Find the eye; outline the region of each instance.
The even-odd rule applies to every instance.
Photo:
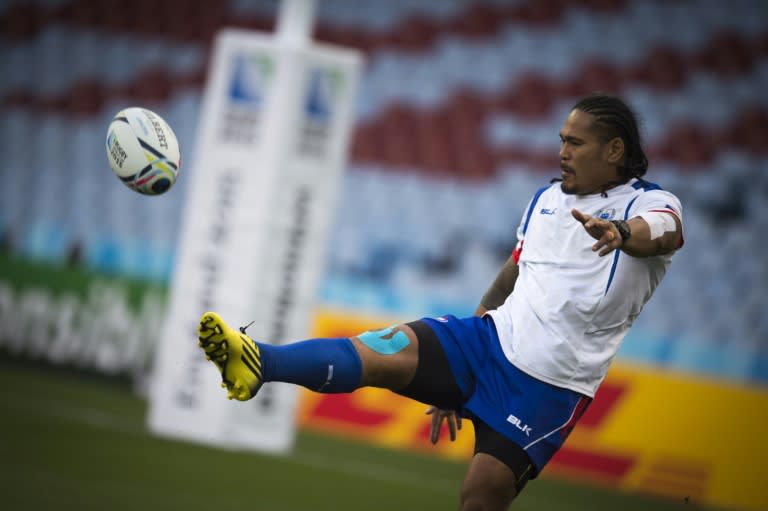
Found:
[[[578,146],[583,145],[584,142],[581,140],[569,137],[566,137],[560,136],[560,142],[561,146],[567,144],[573,146]]]

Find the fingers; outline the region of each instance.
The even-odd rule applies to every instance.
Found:
[[[447,420],[450,439],[451,441],[455,441],[457,434],[457,430],[461,430],[461,420],[453,410],[442,410],[436,407],[432,406],[426,410],[425,414],[431,415],[430,434],[430,441],[434,446],[439,440],[442,425],[444,420]]]
[[[590,218],[590,216],[585,214],[574,208],[571,212],[573,217],[577,220],[583,224]]]
[[[444,416],[438,409],[434,408],[430,412],[428,409],[428,413],[431,413],[430,441],[433,445],[437,443],[439,439],[440,431]]]
[[[595,228],[600,230],[599,234],[590,232],[597,241],[592,247],[592,250],[599,253],[597,254],[602,257],[609,254],[615,250],[620,249],[623,245],[623,241],[615,226],[609,222],[605,221],[601,221]]]
[[[587,233],[597,241],[592,247],[592,250],[602,257],[622,247],[622,240],[615,227],[611,222],[590,216],[583,213],[576,209],[572,209],[572,214],[575,219],[581,222]]]
[[[456,440],[457,430],[457,419],[455,413],[450,412],[446,414],[447,423],[449,431],[449,437],[452,442]]]
[[[598,255],[602,257],[621,247],[621,238],[614,231],[609,228],[604,233],[592,247],[592,251],[599,251]]]
[[[584,228],[596,239],[600,238],[606,230],[609,230],[611,225],[608,221],[593,217],[587,215],[585,220],[583,224]]]

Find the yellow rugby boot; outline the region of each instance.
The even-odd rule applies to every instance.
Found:
[[[223,321],[219,315],[213,312],[207,312],[202,315],[198,330],[199,345],[205,352],[207,360],[211,360],[218,368],[222,376],[222,386],[228,389],[228,398],[245,401],[254,397],[263,383],[260,351],[258,345],[250,337],[246,335],[243,328],[238,331],[232,328]]]

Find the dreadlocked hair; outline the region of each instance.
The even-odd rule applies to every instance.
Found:
[[[648,166],[648,160],[642,148],[636,115],[628,105],[620,98],[613,96],[601,94],[595,94],[582,99],[572,108],[592,115],[595,119],[595,126],[601,139],[606,142],[616,137],[623,139],[625,150],[625,160],[624,165],[620,165],[618,169],[624,183],[633,178],[640,178],[646,173]]]

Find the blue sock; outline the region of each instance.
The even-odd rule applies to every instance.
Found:
[[[279,381],[301,385],[313,391],[325,393],[340,393],[351,392],[359,387],[362,379],[362,365],[358,354],[349,338],[333,338],[329,339],[314,339],[278,346],[259,343],[264,381]]]

